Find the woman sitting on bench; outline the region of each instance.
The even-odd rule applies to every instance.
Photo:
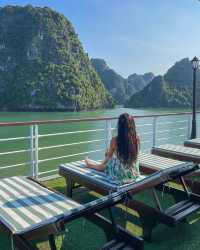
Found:
[[[138,160],[139,146],[139,137],[137,136],[135,124],[133,117],[126,113],[119,115],[118,124],[118,132],[117,136],[112,138],[111,141],[110,146],[106,155],[105,159],[100,163],[95,163],[91,160],[87,158],[85,160],[87,167],[95,169],[101,171],[105,171],[109,175],[115,180],[119,181],[120,184],[124,184],[136,180],[139,175],[139,164]]]

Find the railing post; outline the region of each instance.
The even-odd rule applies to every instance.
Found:
[[[30,158],[31,170],[31,174],[30,172],[31,177],[34,177],[35,173],[35,164],[34,149],[34,127],[32,124],[30,127]]]
[[[196,113],[196,122],[197,126],[196,124],[197,128],[196,135],[198,139],[199,137],[199,115],[200,114]]]
[[[112,137],[112,131],[111,120],[107,120],[106,123],[106,147],[108,150],[110,143],[110,141]]]
[[[35,168],[34,177],[37,178],[38,176],[38,125],[35,125]]]
[[[156,129],[157,121],[157,117],[153,117],[153,140],[152,145],[153,147],[156,146]]]
[[[191,135],[191,127],[192,117],[190,113],[188,116],[188,125],[187,138],[190,139]]]

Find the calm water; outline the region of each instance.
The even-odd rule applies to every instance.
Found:
[[[67,112],[44,112],[0,112],[0,122],[30,121],[37,120],[49,120],[73,118],[77,118],[111,116],[117,116],[123,112],[127,112],[133,115],[148,115],[158,113],[184,112],[184,110],[171,109],[169,110],[158,109],[152,110],[116,108],[112,110],[101,110],[97,111],[73,113]],[[171,116],[173,117],[159,118],[157,126],[157,144],[163,144],[168,142],[173,143],[182,143],[187,135],[188,117],[184,116],[178,117]],[[105,140],[100,142],[89,143],[50,149],[41,149],[39,152],[39,160],[50,158],[59,157],[67,155],[77,154],[83,152],[99,149],[105,150],[106,146]],[[39,138],[39,148],[44,147],[67,144],[75,142],[88,141],[95,139],[105,139],[105,132],[97,132],[95,133],[85,133]],[[39,134],[50,134],[58,132],[77,131],[90,129],[105,128],[105,122],[82,122],[80,123],[48,125],[43,125],[39,126]],[[137,129],[140,134],[142,143],[141,148],[145,151],[150,149],[152,145],[152,118],[144,118],[136,121]],[[6,166],[30,161],[30,157],[28,153],[26,153],[4,155],[0,155],[0,168]],[[5,138],[20,137],[29,135],[30,128],[26,126],[24,127],[0,127],[0,139]],[[39,170],[40,172],[57,169],[60,163],[83,159],[87,155],[82,155],[80,156],[74,156],[58,160],[48,161],[39,164]],[[27,149],[30,143],[27,139],[25,140],[4,142],[0,142],[0,153],[10,151]],[[0,177],[21,174],[28,174],[30,171],[30,165],[26,164],[25,166],[20,166],[13,168],[0,170]],[[101,159],[105,153],[101,152],[102,153],[92,153],[88,156],[95,159]],[[116,127],[116,122],[112,121],[112,127]]]

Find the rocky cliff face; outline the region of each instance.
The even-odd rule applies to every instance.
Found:
[[[164,108],[179,107],[190,107],[192,99],[191,90],[188,89],[183,87],[181,89],[175,87],[169,83],[165,81],[164,77],[162,76],[157,76],[141,91],[134,94],[126,104],[126,107],[132,107],[139,108],[143,107],[148,108],[159,108],[166,107]]]
[[[133,95],[126,104],[127,107],[179,107],[190,108],[192,104],[192,67],[191,63],[187,57],[174,64],[167,72],[164,76],[155,77],[143,90]],[[198,69],[197,74],[197,93],[199,92],[200,80],[200,72]],[[200,101],[197,97],[197,105],[200,106]]]
[[[171,67],[168,70],[164,76],[165,80],[171,83],[173,86],[178,87],[192,87],[192,82],[193,78],[192,73],[192,66],[190,60],[187,58],[185,58],[177,62]],[[200,72],[198,71],[197,79],[200,84]]]
[[[152,80],[154,76],[153,73],[147,73],[143,75],[133,74],[131,75],[126,79],[121,76],[108,66],[105,60],[97,58],[93,58],[95,59],[91,59],[91,62],[96,71],[107,89],[118,104],[124,104],[131,95],[141,90]]]
[[[96,71],[104,84],[104,85],[109,92],[115,100],[117,104],[123,104],[126,100],[127,96],[126,95],[126,86],[127,84],[126,79],[125,79],[121,76],[118,74],[106,64],[105,60],[96,58],[97,59],[93,58],[95,59],[91,59],[91,62]]]
[[[93,109],[113,106],[113,101],[93,68],[87,55],[84,51],[76,33],[70,22],[62,15],[48,8],[35,8],[31,6],[22,7],[14,6],[8,6],[0,9],[0,110],[72,110]]]
[[[154,78],[154,74],[150,72],[148,73],[146,73],[142,75],[136,74],[136,73],[129,76],[127,80],[127,92],[129,93],[129,97],[135,93],[141,90]]]

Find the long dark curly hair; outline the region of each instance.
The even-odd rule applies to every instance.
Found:
[[[124,113],[119,116],[118,122],[118,126],[117,145],[117,156],[120,161],[127,167],[130,167],[132,163],[136,162],[138,156],[139,148],[139,141],[137,136],[134,118],[127,113]]]

